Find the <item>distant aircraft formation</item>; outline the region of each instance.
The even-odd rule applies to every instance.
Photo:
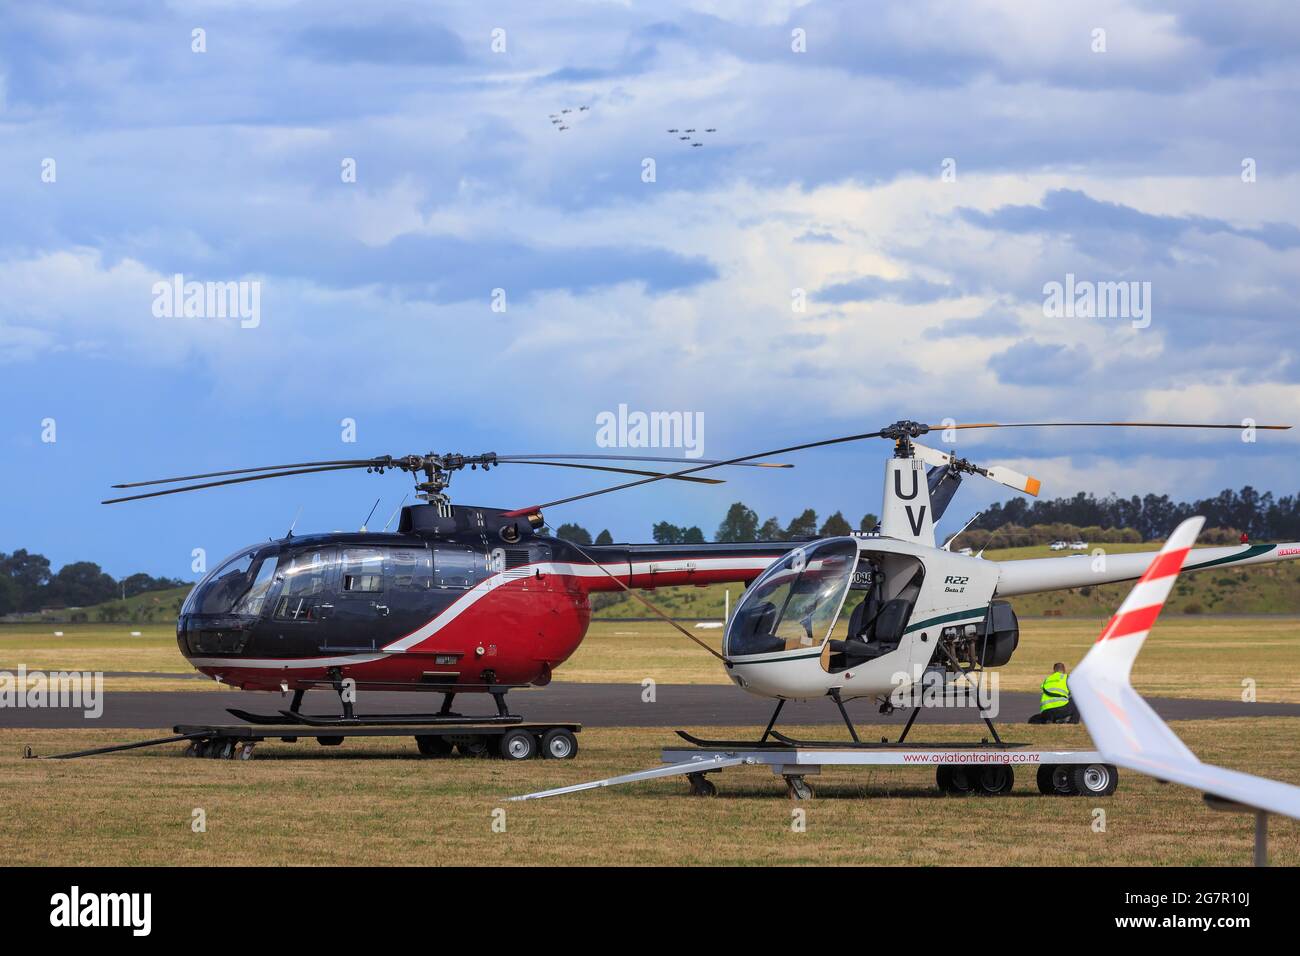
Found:
[[[576,107],[566,107],[549,114],[550,123],[556,130],[561,132],[570,130],[577,115],[591,111],[590,105],[583,105]],[[670,134],[676,135],[679,141],[686,143],[693,148],[703,147],[704,143],[703,138],[696,138],[697,132],[712,134],[717,132],[717,128],[713,127],[705,128],[701,131],[693,128],[674,128],[666,130]]]
[[[571,128],[569,116],[575,112],[575,108],[563,108],[557,113],[553,113],[549,114],[549,118],[552,125],[559,131],[565,131]],[[587,112],[591,109],[589,105],[583,105],[576,108],[576,112],[581,113]]]
[[[696,128],[671,128],[666,131],[670,134],[676,135],[679,141],[688,143],[690,147],[695,148],[702,147],[705,143],[701,140],[696,140],[692,138],[697,132]],[[716,128],[706,128],[702,131],[709,134],[718,132]]]

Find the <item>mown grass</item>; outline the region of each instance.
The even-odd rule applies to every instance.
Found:
[[[56,671],[128,672],[140,674],[198,674],[181,654],[176,644],[175,624],[28,624],[0,626],[0,670],[15,672],[21,663],[29,670]],[[106,677],[104,686],[109,690],[203,690],[220,688],[215,682],[206,679],[151,677]]]
[[[186,759],[178,746],[63,762],[20,759],[21,746],[32,743],[40,753],[131,738],[125,731],[0,731],[0,833],[9,865],[614,864],[916,864],[1035,864],[1049,851],[1052,865],[1245,865],[1251,860],[1252,818],[1209,811],[1194,791],[1122,772],[1119,792],[1107,799],[1039,797],[1031,771],[1021,769],[1013,794],[1002,798],[957,798],[938,795],[930,768],[834,770],[810,778],[818,793],[811,803],[792,805],[781,782],[767,768],[736,768],[714,777],[723,795],[711,800],[690,797],[684,780],[670,779],[525,803],[507,802],[508,796],[657,766],[669,733],[661,729],[593,729],[581,733],[582,752],[572,762],[420,759],[411,740],[349,741],[339,748],[265,743],[248,762]],[[1300,719],[1255,719],[1180,723],[1176,729],[1202,758],[1300,783],[1300,765],[1294,750]],[[1273,863],[1300,865],[1300,824],[1275,817],[1270,827]],[[1014,736],[1046,747],[1087,747],[1086,732],[1080,727],[1023,727]],[[919,727],[917,739],[957,739],[971,727]],[[793,809],[806,810],[806,832],[793,832]],[[191,828],[196,808],[206,812],[206,833]],[[505,811],[505,832],[493,832],[494,812]],[[1097,809],[1105,810],[1104,831],[1095,830]]]

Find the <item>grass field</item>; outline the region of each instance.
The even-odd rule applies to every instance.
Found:
[[[55,671],[65,670],[199,675],[180,653],[176,643],[174,621],[166,624],[28,624],[0,626],[0,670],[14,672],[21,663],[29,670]],[[205,679],[184,679],[153,677],[105,677],[105,687],[109,690],[202,690],[220,687],[215,682]],[[139,637],[132,636],[133,631],[141,632]]]
[[[1251,859],[1252,819],[1205,809],[1198,793],[1122,771],[1119,791],[1109,799],[1039,797],[1031,771],[1019,769],[1014,793],[1001,799],[939,796],[930,769],[830,770],[812,779],[818,798],[806,804],[806,833],[792,831],[792,805],[781,782],[766,768],[736,768],[715,777],[723,796],[713,800],[690,797],[683,780],[665,780],[526,803],[506,802],[507,796],[656,766],[669,732],[655,729],[593,729],[580,734],[582,750],[574,761],[435,760],[418,758],[412,740],[349,742],[340,748],[264,743],[250,762],[186,759],[178,746],[65,762],[23,760],[18,756],[25,743],[41,752],[122,740],[123,731],[0,731],[0,829],[9,865],[576,864],[1034,864],[1050,846],[1052,865],[1246,865]],[[1294,751],[1300,718],[1179,723],[1177,730],[1204,759],[1300,782]],[[1300,823],[1274,817],[1269,835],[1273,863],[1300,865]],[[1057,748],[1088,745],[1081,727],[1016,727],[1016,738]],[[970,728],[925,727],[918,739],[950,739]],[[194,809],[205,812],[207,832],[192,832]],[[492,832],[493,812],[505,810],[505,833]],[[1093,831],[1096,808],[1105,810],[1105,832]]]
[[[1300,703],[1300,617],[1216,617],[1167,615],[1162,617],[1135,668],[1134,682],[1145,694],[1240,700],[1243,680],[1254,680],[1258,701]],[[177,650],[172,627],[156,625],[66,625],[60,638],[44,624],[0,627],[0,670],[14,671],[22,663],[30,670],[69,670],[177,674],[194,672]],[[576,654],[556,672],[558,681],[638,683],[649,676],[660,683],[729,684],[721,664],[664,622],[596,621]],[[1003,690],[1035,690],[1058,658],[1073,667],[1099,634],[1099,621],[1037,618],[1023,622],[1020,645],[1010,664],[998,671]],[[154,677],[107,677],[108,690],[204,690],[220,688],[213,681]],[[688,623],[687,629],[715,646],[720,639],[720,630],[696,630]],[[141,630],[142,637],[130,637],[130,630]]]
[[[1244,864],[1250,861],[1250,818],[1208,811],[1192,791],[1124,773],[1118,794],[1105,800],[1041,798],[1027,769],[1019,771],[1015,793],[998,799],[940,797],[929,769],[829,770],[814,781],[819,797],[807,806],[807,832],[791,832],[792,807],[770,770],[734,769],[716,778],[725,796],[714,801],[691,798],[683,781],[668,780],[524,804],[505,802],[509,795],[652,767],[671,736],[665,729],[593,729],[582,733],[580,757],[573,762],[420,759],[411,740],[350,741],[340,748],[264,743],[249,762],[186,759],[179,745],[68,762],[22,760],[23,746],[47,753],[150,736],[150,730],[0,730],[0,830],[9,864],[314,864],[323,863],[742,864],[1037,863],[1046,844],[1059,864]],[[1169,617],[1158,625],[1135,671],[1135,682],[1145,693],[1239,699],[1243,677],[1255,677],[1260,701],[1300,701],[1300,619]],[[45,626],[0,629],[0,667],[186,672],[170,627],[117,625],[67,626],[59,639]],[[724,683],[718,663],[662,622],[599,621],[558,680]],[[1202,758],[1300,783],[1299,718],[1182,722],[1177,729]],[[1098,622],[1050,619],[1026,622],[1020,648],[1000,679],[1004,690],[1032,689],[1058,656],[1073,665],[1096,637]],[[1011,738],[1056,747],[1088,746],[1083,727],[1018,727]],[[1274,863],[1300,866],[1300,824],[1275,819],[1271,843]],[[109,689],[201,689],[212,683],[115,678]],[[972,728],[923,724],[914,731],[917,740],[968,739]],[[207,833],[190,829],[194,809],[206,812]],[[1106,810],[1106,832],[1093,832],[1095,807]],[[492,832],[493,811],[506,813],[506,833]],[[718,631],[697,632],[716,641]]]

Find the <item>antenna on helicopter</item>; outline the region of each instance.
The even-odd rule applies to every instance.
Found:
[[[360,527],[359,532],[365,532],[368,530],[367,526],[370,519],[373,515],[379,504],[381,499],[377,498],[365,520]]]
[[[291,538],[294,530],[303,510],[301,504],[298,508],[294,518],[285,536],[287,538]]]
[[[942,550],[950,551],[952,543],[974,523],[984,512],[980,511],[974,514],[958,531],[948,538],[943,546]]]
[[[386,532],[394,519],[398,516],[404,504],[407,499],[408,495],[404,495],[399,504],[383,527],[383,531]]]
[[[997,537],[1004,532],[1006,526],[1002,525],[994,529],[987,539],[985,543],[974,556],[981,559],[986,550]]]

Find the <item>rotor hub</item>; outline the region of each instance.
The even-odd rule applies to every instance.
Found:
[[[901,420],[881,429],[880,433],[881,437],[895,440],[895,457],[904,458],[913,457],[912,440],[929,432],[931,428],[926,424],[910,420]]]

